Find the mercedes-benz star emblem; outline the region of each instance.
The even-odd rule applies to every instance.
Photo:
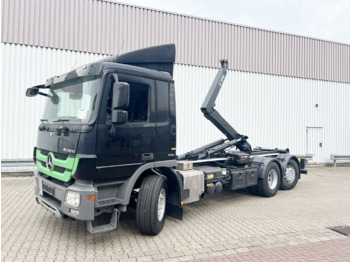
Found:
[[[46,165],[47,169],[50,171],[52,171],[53,166],[53,162],[51,154],[49,154],[47,158]]]

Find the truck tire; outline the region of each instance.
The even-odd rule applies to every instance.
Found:
[[[270,197],[274,196],[277,192],[280,186],[281,176],[279,166],[274,162],[270,162],[266,168],[264,178],[258,180],[257,190],[261,196]]]
[[[145,178],[142,182],[139,192],[137,200],[136,213],[136,220],[137,226],[140,232],[147,235],[157,235],[162,229],[164,225],[165,219],[166,197],[166,180],[164,177],[156,175],[152,175]]]
[[[289,190],[293,189],[296,185],[298,181],[299,177],[299,169],[298,165],[295,160],[291,159],[290,159],[287,164],[285,172],[282,176],[281,181],[280,188],[284,190]]]

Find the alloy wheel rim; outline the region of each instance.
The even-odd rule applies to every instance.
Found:
[[[268,181],[268,185],[271,190],[275,189],[277,185],[278,177],[277,171],[275,169],[271,169],[268,174],[268,178],[267,176]]]
[[[158,202],[158,221],[162,221],[163,218],[165,213],[166,199],[166,195],[165,190],[166,189],[162,188],[159,195]]]
[[[293,182],[295,179],[296,174],[295,170],[292,166],[288,165],[286,168],[286,171],[284,177],[285,182],[289,184],[293,183]]]

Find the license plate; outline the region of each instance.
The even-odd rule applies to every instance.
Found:
[[[42,186],[42,190],[47,193],[53,196],[54,196],[55,190],[55,188],[45,184],[44,183],[43,181]]]

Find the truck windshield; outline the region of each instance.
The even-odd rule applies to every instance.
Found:
[[[49,123],[57,123],[62,122],[76,124],[87,124],[92,118],[95,107],[97,94],[100,84],[100,78],[97,76],[86,76],[84,77],[80,77],[75,79],[52,85],[50,88],[42,121]]]

